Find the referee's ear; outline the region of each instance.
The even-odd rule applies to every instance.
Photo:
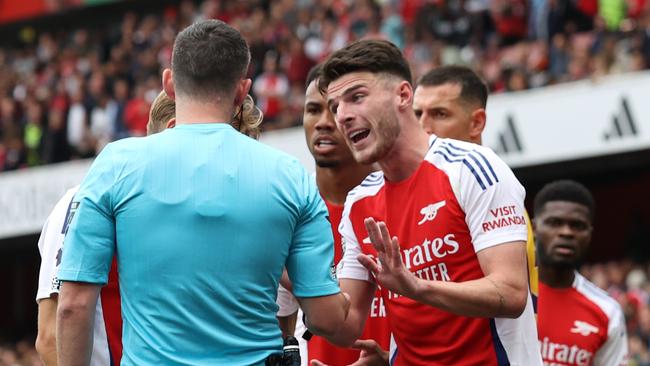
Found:
[[[246,78],[240,80],[236,86],[234,102],[234,106],[237,107],[243,104],[244,101],[250,90],[252,84],[252,80],[250,78]]]
[[[163,89],[167,95],[170,99],[175,101],[175,87],[173,82],[172,71],[171,69],[167,68],[163,70],[162,77],[162,83]]]

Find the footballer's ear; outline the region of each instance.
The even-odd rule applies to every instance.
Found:
[[[170,99],[175,101],[175,86],[173,80],[172,70],[168,68],[167,68],[163,71],[162,76],[162,80],[163,90],[164,90],[166,94]]]
[[[398,107],[400,111],[412,110],[413,106],[413,100],[414,92],[412,87],[410,83],[406,81],[401,81],[397,87],[397,91],[396,95],[398,99]]]
[[[481,140],[482,133],[486,125],[486,112],[484,108],[478,108],[472,112],[469,133],[471,141],[475,141],[480,144]]]

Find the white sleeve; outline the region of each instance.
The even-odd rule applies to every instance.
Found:
[[[39,272],[38,288],[37,290],[36,301],[51,297],[51,294],[59,294],[60,282],[58,279],[58,268],[60,263],[62,252],[64,236],[67,229],[68,213],[71,201],[78,188],[78,186],[69,190],[57,203],[44,224],[38,243],[39,252],[41,256],[41,266]]]
[[[277,297],[276,302],[279,307],[279,309],[275,316],[281,317],[285,317],[290,315],[298,311],[299,305],[297,300],[290,291],[289,291],[280,284],[278,288],[278,293]]]
[[[610,316],[608,331],[608,337],[606,341],[597,352],[594,359],[594,366],[624,366],[628,364],[628,346],[625,321],[623,313],[619,305],[613,315],[614,316]]]
[[[512,241],[527,241],[527,228],[524,205],[525,191],[522,185],[518,181],[509,167],[491,150],[487,148],[478,148],[467,155],[466,161],[459,173],[458,191],[459,201],[466,215],[466,222],[470,231],[475,252],[478,252],[489,247]]]
[[[339,227],[339,233],[342,237],[341,240],[343,251],[343,256],[337,266],[337,277],[340,279],[353,279],[373,282],[374,280],[370,275],[368,270],[357,260],[357,256],[362,252],[353,229],[351,220],[349,216],[350,212],[351,202],[349,206],[347,199]]]
[[[49,298],[54,293],[58,293],[59,288],[58,283],[55,286],[56,276],[56,254],[58,250],[56,247],[56,243],[51,240],[47,240],[48,232],[51,227],[49,224],[49,216],[43,227],[38,243],[39,252],[41,256],[41,266],[39,272],[39,276],[36,300],[37,302],[42,299]]]

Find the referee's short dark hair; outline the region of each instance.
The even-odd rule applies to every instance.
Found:
[[[471,69],[465,66],[453,65],[449,65],[436,68],[421,76],[417,83],[418,86],[440,86],[446,84],[456,84],[461,87],[460,98],[466,102],[475,103],[481,106],[481,108],[486,108],[488,96],[488,90],[487,86],[481,78]]]
[[[595,213],[595,205],[593,197],[590,191],[582,184],[572,180],[558,180],[547,184],[537,194],[534,201],[534,215],[536,216],[542,213],[543,210],[546,203],[554,201],[562,201],[571,202],[583,205],[587,207],[589,212],[589,217],[592,221]]]
[[[192,24],[177,35],[174,45],[172,57],[172,72],[176,93],[182,95],[205,101],[215,100],[216,97],[229,95],[233,93],[237,82],[246,76],[250,60],[249,47],[239,32],[221,20],[206,20]]]

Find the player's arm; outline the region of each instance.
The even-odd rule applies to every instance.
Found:
[[[53,228],[49,223],[52,216],[52,212],[45,222],[39,239],[38,246],[41,257],[41,266],[39,272],[39,280],[36,298],[38,305],[38,331],[35,346],[37,353],[46,366],[52,365],[56,365],[56,311],[58,290],[52,288],[53,280],[52,275],[56,268],[56,262],[55,253],[57,248],[54,242],[49,240],[50,236],[48,235]]]
[[[69,366],[84,366],[90,363],[93,339],[93,323],[98,296],[101,289],[101,285],[79,282],[71,282],[63,281],[60,293],[57,314],[57,351],[59,364]]]
[[[36,350],[44,364],[48,366],[57,364],[56,341],[56,316],[59,287],[59,282],[57,277],[58,267],[58,262],[60,258],[63,238],[62,234],[66,228],[66,219],[74,192],[68,191],[57,203],[45,222],[38,242],[38,246],[41,257],[41,262],[36,300],[38,304],[38,331],[35,346]]]
[[[282,282],[278,288],[278,292],[276,302],[279,308],[278,312],[276,314],[280,329],[282,332],[283,338],[294,334],[296,325],[298,308],[299,306],[296,298],[285,287]],[[285,269],[283,276],[285,275],[286,271]]]
[[[527,263],[525,249],[525,242],[510,242],[491,247],[477,253],[478,259],[485,276],[481,279],[459,283],[438,281],[427,281],[417,278],[419,287],[417,300],[464,316],[485,317],[503,317],[516,318],[524,311],[528,296],[527,278],[521,274],[526,272]]]
[[[51,297],[42,299],[38,302],[38,331],[35,346],[40,358],[46,366],[57,365],[56,338],[56,329],[57,295],[53,294]]]
[[[119,189],[113,165],[115,160],[112,151],[113,144],[108,144],[93,163],[71,204],[70,223],[66,234],[64,248],[58,271],[58,278],[62,283],[59,295],[57,314],[57,344],[58,362],[62,365],[88,365],[92,353],[93,330],[95,311],[101,286],[107,283],[116,243],[114,202],[116,201],[112,190]]]
[[[348,316],[350,304],[350,302],[344,293],[340,292],[336,294],[316,297],[297,297],[305,316],[305,324],[310,331],[315,334],[326,338],[335,344],[344,347],[350,345],[355,339],[349,340],[349,338],[341,336],[341,330]]]
[[[382,285],[392,291],[415,300],[459,315],[477,317],[518,317],[525,308],[528,295],[526,273],[526,259],[524,242],[514,242],[498,245],[485,249],[477,254],[485,277],[473,281],[459,282],[432,281],[418,278],[405,267],[402,261],[398,239],[390,236],[388,229],[383,222],[377,223],[371,218],[366,220],[366,225],[370,238],[378,253],[378,260],[364,255],[359,255],[359,261],[371,271]]]
[[[290,293],[292,290],[292,285],[287,271],[284,267],[282,275],[280,279],[280,285],[286,290]]]
[[[372,299],[376,289],[376,285],[374,283],[362,280],[348,279],[340,279],[341,292],[349,296],[349,310],[347,316],[344,321],[338,324],[335,332],[322,336],[328,339],[329,342],[344,347],[351,346],[361,335],[364,328],[365,322],[368,317],[371,305]]]
[[[628,344],[625,319],[621,308],[617,306],[612,316],[610,316],[610,320],[608,328],[608,336],[606,341],[597,352],[594,359],[594,366],[600,366],[612,365],[615,366],[624,366],[628,365]]]
[[[280,329],[282,333],[283,338],[286,338],[288,336],[292,336],[295,334],[295,330],[297,321],[297,312],[295,312],[287,316],[277,316],[278,321]]]

